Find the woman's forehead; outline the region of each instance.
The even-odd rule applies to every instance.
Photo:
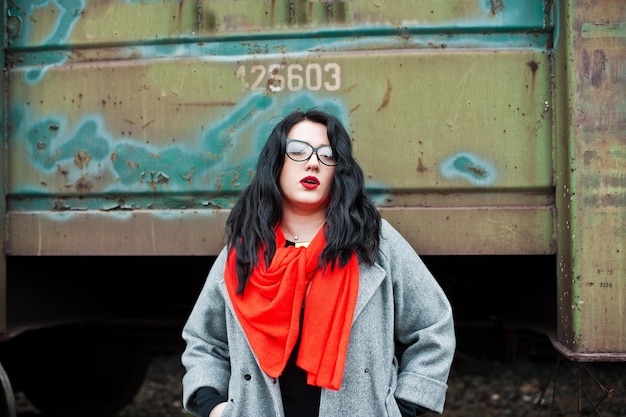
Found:
[[[327,129],[325,125],[307,120],[304,120],[294,125],[288,133],[288,139],[296,139],[307,142],[314,146],[317,146],[330,143],[328,138]]]

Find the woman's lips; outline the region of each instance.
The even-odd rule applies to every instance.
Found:
[[[312,176],[308,176],[308,177],[303,178],[300,182],[304,188],[311,189],[317,188],[320,184],[318,179],[317,178]]]

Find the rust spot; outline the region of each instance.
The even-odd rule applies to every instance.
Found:
[[[377,113],[383,109],[389,104],[391,93],[393,89],[389,79],[387,79],[387,88],[381,104],[377,109]]]
[[[422,157],[418,158],[418,165],[416,169],[419,173],[427,172],[428,170],[424,164],[422,158],[420,158]]]
[[[146,123],[142,126],[140,127],[143,129],[150,125],[156,121],[156,119],[152,119],[154,120],[151,120]]]
[[[597,152],[595,151],[586,151],[583,153],[583,157],[584,165],[589,165],[593,160],[597,159]]]
[[[76,182],[75,185],[77,191],[80,192],[88,192],[93,186],[93,185],[90,181],[85,178],[81,176]]]
[[[595,87],[599,87],[601,85],[603,78],[603,74],[605,70],[606,64],[606,53],[601,49],[594,50],[591,58],[590,67],[591,84]]]
[[[187,173],[187,174],[182,176],[190,185],[195,172],[195,167],[192,166]]]
[[[496,16],[499,12],[500,13],[504,11],[504,0],[490,0],[490,5],[489,16],[492,17]]]
[[[531,70],[534,76],[539,67],[539,63],[533,60],[533,61],[528,62],[527,64]]]
[[[88,166],[92,158],[88,153],[82,150],[79,150],[74,153],[74,164],[80,169],[82,169]]]
[[[49,126],[49,130],[53,131],[57,131],[59,130],[59,126],[55,124],[53,124]]]
[[[36,146],[38,150],[45,150],[47,148],[47,144],[44,142],[37,142]]]
[[[582,53],[582,67],[581,71],[583,76],[588,78],[589,76],[591,63],[589,54],[587,50],[583,48]]]
[[[161,172],[159,172],[156,179],[156,183],[161,184],[167,184],[169,181],[169,177],[165,174]]]
[[[64,211],[69,209],[65,203],[65,201],[57,199],[56,201],[55,199],[53,210],[58,211]]]
[[[357,105],[351,109],[350,110],[350,114],[351,114],[359,109],[361,105],[359,104]]]
[[[478,166],[468,164],[465,168],[469,172],[473,174],[477,177],[483,178],[487,176],[488,175],[487,171],[483,168]]]

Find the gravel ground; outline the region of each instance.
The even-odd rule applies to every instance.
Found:
[[[568,417],[581,416],[626,417],[626,363],[601,363],[581,365],[564,361],[557,366],[556,360],[543,359],[534,361],[519,359],[502,364],[496,361],[479,361],[460,355],[457,359],[449,380],[449,389],[444,417],[507,417],[540,416]],[[183,370],[176,355],[154,357],[145,382],[133,402],[115,417],[190,417],[181,408],[181,379]],[[581,385],[596,403],[605,397],[603,392],[595,383],[590,374],[613,393],[603,401],[595,413],[591,402],[586,399],[584,393],[580,393],[582,413],[579,410],[578,373],[580,369]],[[22,396],[18,394],[19,417],[41,417]],[[547,390],[541,401],[541,393],[547,385]],[[556,395],[553,396],[553,388],[556,384]]]

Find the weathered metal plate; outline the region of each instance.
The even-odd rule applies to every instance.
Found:
[[[410,1],[389,0],[367,1],[362,0],[340,1],[280,0],[207,0],[185,1],[159,0],[95,1],[73,0],[60,1],[44,0],[11,0],[8,4],[10,42],[13,48],[72,45],[116,45],[140,42],[163,43],[194,41],[232,35],[262,35],[315,33],[318,37],[323,30],[342,31],[361,35],[365,32],[387,30],[415,31],[434,30],[441,32],[474,30],[478,31],[491,28],[530,31],[545,29],[547,24],[543,1],[508,2],[489,0],[432,0]]]
[[[354,135],[356,152],[373,188],[407,190],[444,190],[472,187],[506,189],[546,189],[552,186],[549,63],[545,54],[535,51],[474,51],[470,52],[422,53],[334,54],[228,59],[124,62],[116,65],[89,63],[50,68],[39,83],[27,80],[28,69],[14,69],[9,92],[12,127],[10,138],[10,194],[77,195],[168,192],[209,193],[238,191],[247,184],[265,133],[277,118],[297,106],[324,105],[339,113],[348,122]]]
[[[38,82],[29,79],[30,66],[14,68],[9,92],[12,129],[9,138],[9,204],[11,212],[163,210],[229,208],[253,174],[256,156],[273,123],[295,107],[323,106],[341,116],[355,137],[355,152],[366,173],[368,189],[381,207],[408,206],[426,206],[436,203],[431,194],[456,193],[450,198],[436,197],[437,206],[481,206],[487,199],[474,196],[489,193],[489,204],[496,207],[520,204],[544,211],[551,201],[552,178],[549,63],[545,53],[535,50],[485,51],[412,52],[346,53],[267,56],[156,61],[125,61],[114,65],[98,62],[49,67]],[[490,239],[480,253],[509,253],[514,235]],[[547,253],[553,245],[543,239],[523,245],[529,253]],[[20,236],[10,235],[10,253],[19,248],[33,254],[37,245],[19,243]],[[508,222],[521,228],[536,227],[536,222],[512,217]],[[458,253],[452,244],[444,253]],[[488,210],[475,213],[489,216]]]
[[[543,1],[512,3],[489,1],[377,1],[324,2],[306,1],[139,1],[107,2],[8,1],[9,70],[8,188],[9,234],[7,251],[12,254],[215,254],[223,242],[223,216],[253,176],[256,156],[275,121],[296,107],[322,106],[341,117],[354,135],[355,152],[366,173],[368,190],[379,206],[424,253],[550,253],[554,252],[551,220],[553,211],[550,103],[550,62],[546,52],[552,24]],[[445,224],[459,224],[463,242],[451,243],[445,239]],[[423,208],[419,222],[398,208]],[[94,240],[93,230],[111,232]],[[434,221],[443,212],[447,222]],[[182,223],[187,233],[175,233]]]
[[[564,21],[561,43],[557,45],[558,57],[556,68],[564,73],[558,73],[560,101],[557,127],[564,140],[557,141],[558,169],[557,174],[559,269],[559,340],[567,354],[578,360],[593,360],[598,352],[604,352],[603,359],[612,354],[623,360],[626,348],[626,223],[626,81],[623,76],[626,65],[626,3],[618,1],[603,2],[600,8],[593,1],[579,0],[573,2],[563,11]],[[569,62],[575,62],[577,66],[569,66]]]
[[[102,212],[96,211],[52,213],[12,212],[9,216],[9,231],[12,254],[53,256],[58,255],[198,255],[217,254],[225,244],[224,226],[228,210],[183,210],[155,211],[135,210],[131,212]],[[402,232],[407,240],[423,255],[438,254],[485,254],[494,252],[493,242],[504,240],[508,242],[508,246],[499,246],[498,254],[543,253],[554,253],[552,230],[553,224],[553,214],[550,208],[489,207],[456,209],[450,208],[382,208],[382,215]]]

